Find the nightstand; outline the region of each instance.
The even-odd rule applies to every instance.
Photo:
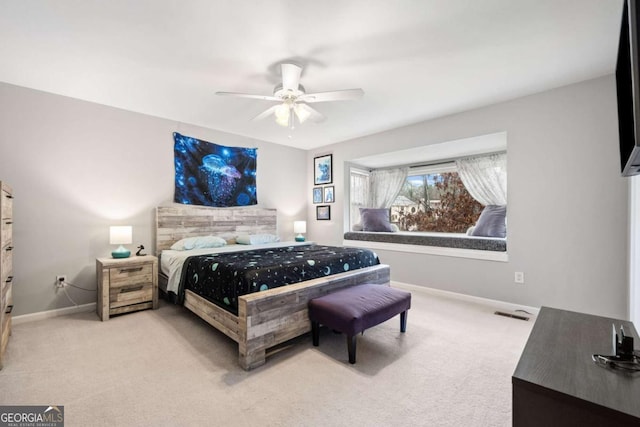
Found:
[[[134,256],[127,258],[100,258],[96,259],[97,281],[97,313],[101,320],[108,320],[110,316],[150,308],[156,309],[158,305],[158,259],[154,256],[146,255],[144,256]]]

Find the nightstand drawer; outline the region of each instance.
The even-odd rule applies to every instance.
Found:
[[[152,301],[153,297],[153,283],[146,283],[148,284],[131,285],[120,287],[112,287],[109,292],[110,308],[116,308],[118,307]]]
[[[110,269],[110,288],[119,287],[127,287],[131,285],[146,284],[146,283],[151,284],[153,281],[153,265],[149,263],[133,266],[114,267]]]

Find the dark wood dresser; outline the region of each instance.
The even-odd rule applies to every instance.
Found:
[[[598,366],[592,360],[592,354],[610,355],[612,351],[612,324],[624,326],[626,334],[634,337],[634,346],[637,350],[640,344],[637,332],[631,322],[556,309],[542,307],[512,378],[513,402],[513,426],[640,426],[640,373],[627,373]]]

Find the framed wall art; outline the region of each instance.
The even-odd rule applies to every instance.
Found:
[[[335,201],[334,192],[334,186],[325,186],[323,189],[323,197],[324,203],[332,203]]]
[[[314,185],[319,185],[328,184],[332,183],[332,155],[331,154],[327,155],[321,156],[314,158]]]
[[[316,219],[319,220],[330,220],[330,206],[317,206],[316,209]]]
[[[313,188],[313,203],[315,204],[324,202],[323,201],[323,191],[322,187],[315,187],[317,188]]]

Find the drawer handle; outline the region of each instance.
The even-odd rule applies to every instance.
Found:
[[[120,273],[124,273],[140,271],[144,268],[142,267],[139,267],[135,268],[128,268],[120,269]]]
[[[4,250],[8,251],[12,251],[14,248],[13,246],[9,246]]]
[[[5,283],[9,283],[12,282],[13,278],[13,276],[8,276],[5,282]]]
[[[12,305],[8,305],[5,312],[6,314],[10,314],[11,313],[14,306]]]
[[[14,197],[11,195],[8,194],[4,196],[9,199],[13,199]]]
[[[127,288],[124,288],[120,290],[120,293],[125,293],[137,291],[143,289],[144,285],[140,285],[140,286],[131,287]]]
[[[6,220],[5,225],[11,225],[12,223],[12,221],[7,221]]]

